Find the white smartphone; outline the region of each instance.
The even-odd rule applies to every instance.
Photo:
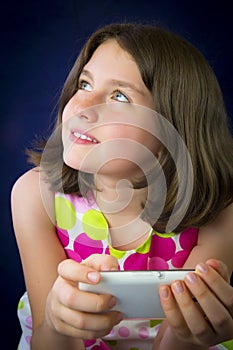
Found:
[[[195,270],[167,270],[163,271],[111,271],[101,272],[101,281],[97,285],[93,285],[79,282],[79,289],[83,291],[91,292],[99,294],[110,294],[116,296],[117,302],[112,310],[117,310],[122,312],[125,319],[145,318],[154,319],[161,319],[165,317],[160,301],[158,290],[160,285],[163,284],[169,285],[173,280],[183,280],[187,273]]]

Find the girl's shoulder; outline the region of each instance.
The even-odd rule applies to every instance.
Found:
[[[233,271],[233,260],[232,256],[233,244],[233,204],[229,204],[224,210],[222,210],[219,214],[212,222],[200,227],[198,237],[198,244],[194,249],[187,264],[191,264],[193,266],[200,262],[204,262],[208,259],[214,258],[222,261],[229,267],[229,271]]]
[[[36,167],[29,170],[24,173],[17,179],[13,185],[12,190],[12,194],[15,195],[20,195],[24,194],[24,196],[29,197],[35,195],[36,193],[42,195],[49,192],[52,194],[52,193],[49,189],[49,185],[47,181],[46,183],[45,177],[38,167]]]
[[[230,239],[233,241],[233,203],[229,205],[217,215],[215,219],[210,223],[202,227],[201,232],[202,230],[204,236],[211,233],[219,239],[219,240]]]
[[[26,194],[32,189],[36,190],[38,187],[40,179],[40,174],[38,166],[27,171],[20,176],[15,182],[12,188],[12,192],[13,194],[16,193],[23,191],[25,191],[25,195]]]
[[[39,170],[38,168],[34,168],[26,172],[17,179],[12,188],[11,194],[11,198],[12,204],[17,203],[17,205],[23,200],[25,204],[26,204],[28,200],[32,199],[36,200],[37,197],[38,199],[39,187]]]
[[[11,195],[11,199],[12,215],[14,220],[20,218],[20,221],[24,220],[30,221],[30,217],[47,220],[48,219],[52,219],[54,215],[54,194],[49,190],[49,186],[42,178],[40,172],[38,168],[33,168],[26,172],[17,179],[12,188]]]

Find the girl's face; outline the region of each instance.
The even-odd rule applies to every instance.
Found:
[[[160,148],[160,144],[153,134],[153,128],[155,127],[154,108],[152,96],[143,81],[136,63],[130,54],[121,48],[115,40],[111,39],[103,43],[98,47],[89,61],[84,67],[79,79],[77,92],[69,101],[64,109],[62,119],[62,137],[64,149],[64,161],[70,167],[87,172],[114,176],[118,178],[124,178],[131,179],[137,175],[141,175],[145,160],[157,155]]]

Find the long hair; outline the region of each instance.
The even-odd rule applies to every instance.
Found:
[[[130,23],[122,24],[115,23],[104,27],[92,34],[82,49],[67,78],[60,96],[58,114],[55,129],[61,125],[63,109],[77,90],[79,77],[83,69],[99,45],[109,39],[115,39],[120,46],[132,56],[138,67],[145,85],[151,93],[154,101],[155,110],[169,121],[175,128],[185,143],[192,161],[194,183],[191,201],[183,219],[174,231],[179,231],[185,227],[205,225],[215,218],[217,214],[232,202],[233,192],[233,140],[228,125],[228,121],[222,94],[214,72],[202,54],[191,44],[175,34],[163,29],[148,25]],[[73,193],[80,195],[78,176],[83,176],[84,189],[81,194],[88,193],[88,189],[94,185],[91,175],[82,173],[67,166],[63,161],[61,136],[58,132],[48,152],[46,169],[52,190]],[[177,175],[173,160],[165,148],[162,152],[160,160],[167,181],[167,193],[165,205],[161,214],[154,227],[163,233],[177,199],[178,183]],[[36,165],[40,164],[46,142],[41,142],[39,148],[28,151],[30,161]],[[145,216],[149,220],[153,215],[153,209],[150,205]]]

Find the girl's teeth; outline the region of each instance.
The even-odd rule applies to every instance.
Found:
[[[91,142],[97,143],[97,141],[83,134],[80,134],[76,132],[74,133],[75,137],[85,140],[87,140]]]

